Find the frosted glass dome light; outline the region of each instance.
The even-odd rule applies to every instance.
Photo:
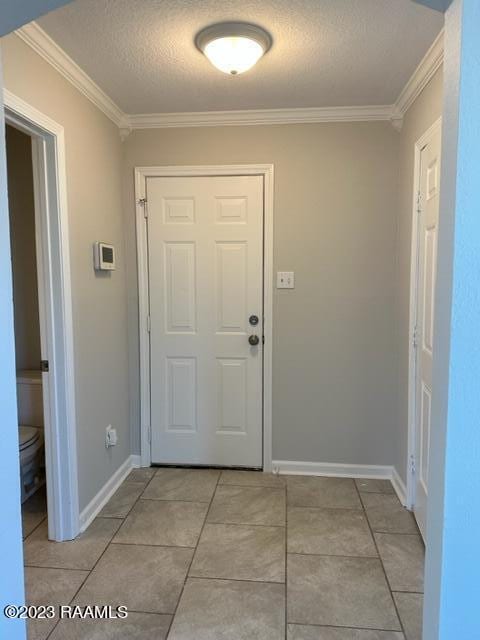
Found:
[[[252,68],[268,50],[272,43],[270,35],[258,26],[244,23],[223,23],[210,26],[200,32],[195,39],[196,45],[216,68],[229,75],[238,75]]]

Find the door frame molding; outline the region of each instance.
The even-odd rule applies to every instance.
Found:
[[[42,376],[44,411],[44,429],[47,487],[48,519],[48,538],[57,541],[72,540],[80,532],[79,519],[78,476],[77,460],[73,323],[67,197],[65,139],[63,127],[11,92],[4,88],[5,121],[31,136],[35,207],[35,233],[36,241],[41,348],[49,362],[49,374]]]
[[[274,201],[274,164],[244,164],[238,165],[162,166],[136,167],[134,171],[135,175],[135,194],[139,306],[140,374],[141,457],[141,466],[149,466],[151,462],[150,423],[150,372],[149,329],[147,322],[149,310],[148,263],[147,228],[142,199],[146,197],[145,186],[147,177],[165,177],[260,176],[264,178],[264,219],[263,276],[264,331],[265,339],[263,354],[263,470],[269,473],[272,469],[272,391],[273,317],[273,223]]]
[[[415,464],[417,456],[416,444],[416,351],[414,344],[417,314],[418,268],[418,196],[420,189],[421,151],[441,128],[442,124],[442,117],[439,117],[415,143],[414,148],[414,161],[412,221],[411,254],[410,279],[410,290],[408,348],[409,357],[408,372],[408,453],[406,474],[407,484],[407,508],[413,511],[416,501],[416,483]]]

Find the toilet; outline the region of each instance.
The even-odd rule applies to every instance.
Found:
[[[44,443],[43,430],[44,424],[42,378],[41,372],[33,370],[22,370],[17,372],[17,397],[19,428],[19,439],[21,486],[22,503],[30,497],[38,488],[44,484],[45,475],[44,466]]]

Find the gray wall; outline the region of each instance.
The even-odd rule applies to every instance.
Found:
[[[403,128],[400,134],[399,169],[399,203],[396,286],[397,296],[396,302],[398,361],[398,385],[397,408],[398,426],[396,431],[394,464],[403,481],[406,482],[406,476],[408,453],[408,377],[410,281],[413,195],[414,185],[414,147],[416,142],[442,114],[443,84],[443,70],[441,67],[405,115]]]
[[[395,464],[401,473],[405,469],[407,426],[403,416],[406,411],[405,335],[408,331],[408,292],[413,156],[413,143],[440,113],[440,81],[436,76],[407,114],[403,131],[400,135],[387,123],[353,123],[148,130],[133,132],[122,148],[116,127],[68,83],[14,35],[3,39],[6,87],[65,126],[74,302],[77,406],[81,507],[85,506],[131,451],[139,453],[139,409],[138,314],[133,179],[135,165],[263,163],[275,164],[274,270],[295,270],[297,287],[292,291],[274,291],[273,459],[363,464]],[[112,240],[118,247],[118,269],[111,277],[99,278],[92,272],[91,245],[95,239]],[[111,422],[119,431],[119,445],[108,453],[103,446],[105,426]],[[128,362],[125,348],[128,333]]]
[[[35,233],[35,222],[31,138],[13,127],[6,126],[6,135],[10,229],[13,281],[15,337],[16,369],[39,369],[41,357],[38,296]]]
[[[139,425],[137,285],[133,175],[135,165],[273,163],[275,168],[274,270],[295,270],[295,290],[274,291],[273,459],[361,464],[393,464],[393,445],[396,425],[395,266],[397,204],[397,157],[399,137],[388,122],[210,128],[196,128],[134,131],[125,143],[125,228],[127,236],[130,365],[132,425]],[[135,452],[139,450],[139,428],[133,434]]]
[[[75,375],[80,509],[84,508],[130,453],[130,439],[127,358],[127,331],[124,238],[122,208],[122,146],[117,127],[77,90],[15,35],[9,35],[1,41],[5,87],[65,127],[65,138],[74,325]],[[118,257],[117,270],[107,277],[98,277],[93,270],[92,243],[98,239],[116,244]],[[107,451],[104,445],[106,425],[111,424],[118,429],[119,444]]]

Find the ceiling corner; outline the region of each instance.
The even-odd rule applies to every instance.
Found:
[[[413,0],[416,4],[420,4],[440,12],[445,14],[445,12],[451,4],[452,0]]]
[[[121,129],[127,119],[126,115],[118,106],[77,64],[42,28],[34,21],[13,32],[54,68],[107,116],[113,122]]]

